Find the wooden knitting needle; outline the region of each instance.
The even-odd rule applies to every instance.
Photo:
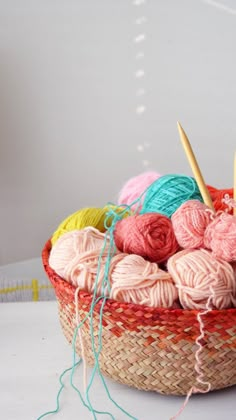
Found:
[[[214,210],[214,208],[210,194],[207,188],[202,175],[196,159],[189,141],[186,134],[183,129],[179,122],[177,122],[177,125],[181,141],[187,157],[195,178],[203,199],[204,203],[213,210]]]
[[[236,201],[236,153],[235,151],[234,160],[234,182],[233,197],[234,201]],[[234,206],[233,213],[235,217],[236,215],[236,209]]]

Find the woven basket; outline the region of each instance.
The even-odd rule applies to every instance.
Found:
[[[192,386],[197,386],[195,366],[195,353],[198,347],[195,342],[200,333],[197,318],[198,311],[192,310],[153,308],[132,304],[123,303],[108,299],[103,310],[102,351],[99,360],[101,371],[104,375],[116,381],[139,389],[154,391],[165,394],[186,395]],[[201,343],[203,347],[200,356],[202,362],[201,369],[204,381],[210,382],[212,390],[224,388],[236,384],[236,309],[229,309],[225,310],[213,310],[201,317],[204,323],[204,338]],[[71,343],[76,325],[75,316],[75,287],[69,284],[56,274],[48,265],[51,243],[49,239],[44,248],[42,255],[45,270],[55,290],[58,302],[60,322],[66,339]],[[91,345],[89,319],[82,325],[87,365],[93,366],[94,360]],[[92,295],[81,291],[79,295],[79,311],[82,320],[89,311],[92,300]],[[99,319],[99,311],[103,302],[99,301],[94,310],[94,332],[98,331]],[[75,349],[80,354],[79,344]]]

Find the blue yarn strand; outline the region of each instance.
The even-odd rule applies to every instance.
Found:
[[[66,373],[70,371],[80,364],[82,360],[80,359],[79,361],[74,364],[73,365],[72,367],[65,369],[62,373],[59,378],[60,385],[61,385],[59,390],[57,394],[56,401],[56,409],[49,411],[46,412],[41,415],[36,419],[39,420],[40,420],[47,416],[52,414],[56,414],[60,409],[60,396],[65,386],[62,380],[63,380],[64,377]]]

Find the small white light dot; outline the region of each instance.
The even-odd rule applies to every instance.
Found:
[[[140,115],[141,114],[142,114],[146,111],[146,107],[143,105],[139,105],[138,107],[137,105],[136,112],[136,113]]]
[[[134,38],[134,42],[137,43],[143,42],[146,38],[146,34],[144,33],[138,35]]]
[[[142,59],[144,56],[144,52],[141,52],[141,51],[137,53],[135,57],[137,59]]]
[[[143,144],[142,146],[141,144],[137,146],[137,151],[139,152],[143,152],[144,150]]]
[[[135,22],[138,26],[139,25],[143,24],[147,22],[147,17],[146,16],[142,16],[138,18],[135,20]]]
[[[137,6],[139,6],[143,4],[145,4],[146,0],[133,0],[133,4]]]
[[[144,88],[139,88],[136,92],[136,96],[141,96],[145,95],[146,91]]]
[[[146,160],[143,160],[142,163],[144,167],[146,167],[150,166],[150,161]]]
[[[136,78],[140,78],[144,77],[145,73],[143,69],[140,69],[135,72],[135,76]]]

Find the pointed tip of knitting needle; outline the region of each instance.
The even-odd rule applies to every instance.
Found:
[[[177,121],[177,126],[180,138],[181,141],[184,146],[185,148],[186,146],[186,144],[189,148],[191,147],[187,136],[184,130],[179,121]]]
[[[180,134],[184,133],[185,134],[184,130],[179,121],[177,121],[177,126],[179,133],[182,133]]]
[[[177,125],[181,141],[188,160],[191,168],[195,177],[197,183],[202,196],[203,200],[206,205],[214,210],[214,207],[208,190],[207,189],[205,182],[203,178],[199,167],[190,143],[186,134],[184,130],[179,122],[177,122]]]
[[[178,128],[182,128],[182,127],[179,121],[177,121],[177,126]]]

